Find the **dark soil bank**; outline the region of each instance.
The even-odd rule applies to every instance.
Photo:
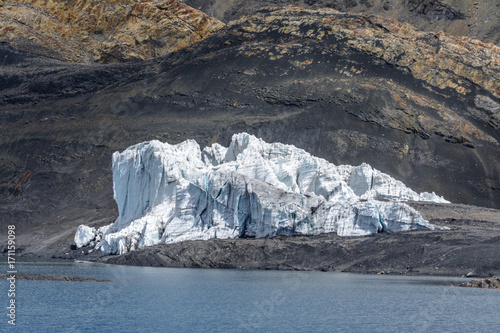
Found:
[[[105,263],[144,266],[175,267],[234,268],[245,269],[312,270],[389,274],[469,276],[490,276],[500,274],[500,211],[462,205],[432,204],[415,204],[426,217],[440,216],[440,219],[430,218],[436,224],[449,226],[451,230],[420,231],[397,233],[382,233],[365,237],[341,237],[334,234],[327,234],[315,236],[281,236],[271,239],[216,239],[205,241],[189,241],[180,243],[143,248],[127,254],[102,258]]]

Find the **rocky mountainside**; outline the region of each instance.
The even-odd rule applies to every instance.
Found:
[[[111,155],[141,141],[156,139],[174,144],[190,138],[199,142],[202,148],[215,142],[227,146],[233,133],[247,132],[270,142],[292,144],[336,164],[358,165],[365,162],[401,181],[417,192],[435,192],[453,202],[500,208],[500,134],[499,47],[472,39],[419,31],[410,25],[374,15],[346,14],[329,9],[307,10],[296,7],[271,7],[235,21],[211,36],[179,51],[144,62],[96,65],[74,64],[17,48],[16,43],[0,44],[0,224],[16,223],[19,227],[19,241],[25,244],[25,251],[44,253],[67,249],[79,224],[97,227],[111,223],[118,216],[112,194]]]
[[[296,5],[307,9],[330,8],[344,12],[354,13],[375,14],[410,24],[422,30],[429,31],[443,31],[452,35],[465,36],[500,45],[500,3],[495,0],[243,0],[182,0],[187,4],[223,21],[228,22],[257,11],[261,7],[272,5]]]
[[[45,55],[72,62],[89,63],[98,62],[102,63],[149,59],[176,51],[209,36],[223,27],[223,23],[176,0],[157,0],[149,1],[119,0],[115,1],[93,0],[82,0],[72,1],[50,0],[9,1],[3,0],[0,3],[0,42],[25,51]]]

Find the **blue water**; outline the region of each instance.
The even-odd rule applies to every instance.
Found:
[[[116,280],[112,283],[33,281],[17,280],[16,285],[16,327],[7,324],[8,281],[2,281],[1,305],[4,313],[1,317],[0,330],[16,332],[468,332],[500,332],[500,291],[449,287],[450,283],[457,283],[464,279],[311,272],[261,271],[153,268],[119,266],[85,263],[17,263],[18,272],[84,276]],[[0,265],[2,272],[7,270],[5,266]]]

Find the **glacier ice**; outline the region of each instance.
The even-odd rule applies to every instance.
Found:
[[[246,133],[234,134],[230,146],[226,148],[216,143],[202,150],[194,140],[187,140],[179,144],[172,145],[155,140],[134,145],[121,153],[115,152],[112,157],[114,197],[118,206],[119,216],[115,222],[94,232],[98,248],[105,254],[120,254],[145,246],[189,240],[204,240],[213,238],[272,237],[279,234],[294,235],[311,235],[334,232],[342,236],[354,236],[367,235],[379,232],[393,232],[424,229],[435,229],[418,212],[403,202],[408,200],[442,202],[448,202],[434,193],[417,193],[400,182],[366,164],[357,166],[343,165],[337,166],[293,146],[279,143],[267,143],[256,137]],[[79,245],[89,241],[82,234],[87,231],[79,228],[77,233]]]
[[[81,247],[89,245],[96,237],[96,229],[84,225],[80,225],[77,230],[74,239],[77,248],[81,248]]]

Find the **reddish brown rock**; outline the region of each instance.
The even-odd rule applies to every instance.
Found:
[[[91,0],[64,1],[56,0],[31,0],[29,1],[3,1],[0,5],[0,41],[30,52],[39,53],[74,62],[86,63],[99,62],[103,63],[133,60],[143,60],[173,52],[207,37],[223,27],[223,23],[176,0],[148,1],[119,0],[113,1]]]

